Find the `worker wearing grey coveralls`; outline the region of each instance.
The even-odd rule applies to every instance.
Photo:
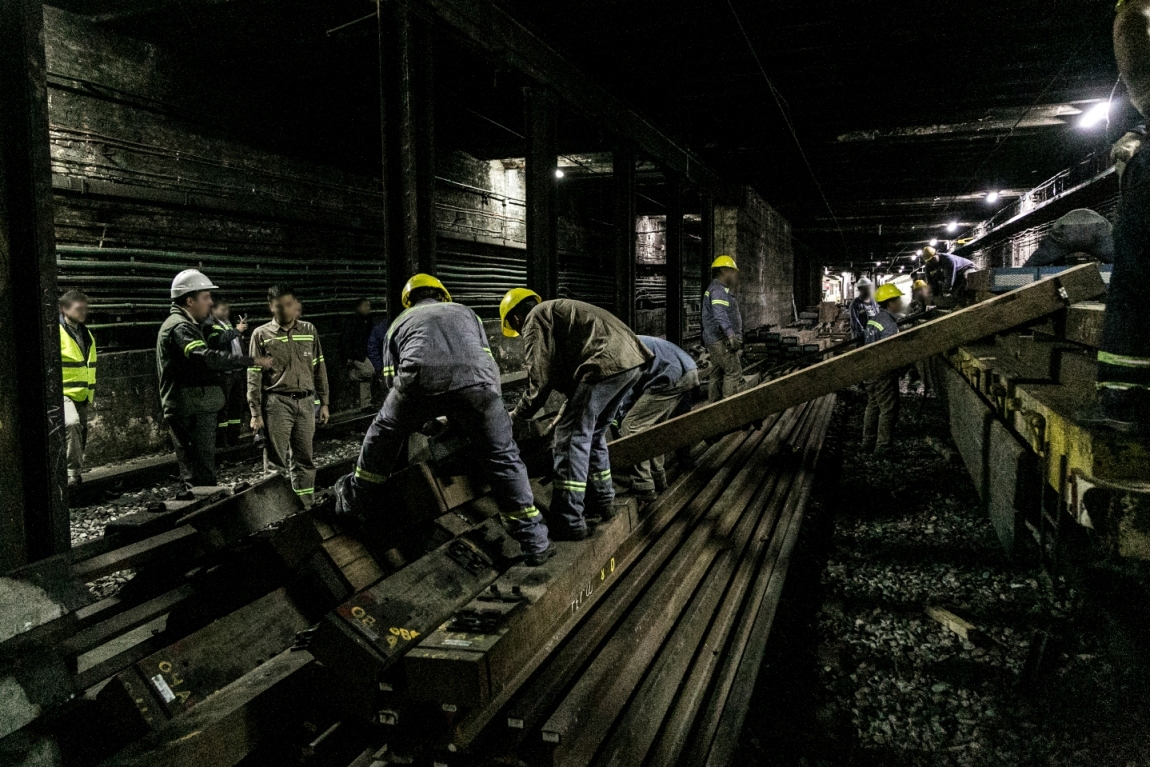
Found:
[[[876,455],[885,453],[889,448],[897,421],[900,403],[899,383],[901,376],[898,370],[865,382],[868,400],[864,416],[862,447],[864,451],[873,450]],[[864,338],[864,345],[869,345],[896,335],[899,331],[896,315],[903,309],[902,294],[892,282],[881,286],[875,294],[880,310],[875,317],[867,322]]]
[[[552,538],[579,541],[587,536],[587,516],[608,519],[614,516],[614,490],[605,435],[622,401],[653,357],[627,325],[608,311],[586,303],[567,299],[539,302],[538,295],[518,288],[503,299],[507,305],[518,292],[527,294],[510,306],[501,305],[506,334],[523,335],[528,373],[528,388],[512,413],[513,418],[530,418],[543,404],[553,388],[568,398],[554,431],[554,483],[550,509]]]
[[[1083,208],[1073,210],[1055,221],[1051,231],[1025,263],[1025,267],[1064,266],[1091,260],[1109,264],[1114,261],[1114,245],[1113,228],[1109,220],[1092,210]]]
[[[654,356],[652,363],[644,372],[620,407],[621,420],[619,430],[621,438],[646,430],[675,416],[689,412],[694,391],[699,385],[697,365],[690,355],[672,342],[659,338],[640,335],[639,339]],[[627,469],[620,478],[622,485],[629,479],[629,491],[640,496],[652,496],[665,481],[657,482],[656,478],[664,475],[663,456],[659,455]]]
[[[709,384],[708,401],[712,403],[738,393],[742,383],[742,365],[738,353],[742,347],[742,318],[738,303],[732,289],[737,279],[738,269],[733,259],[728,256],[719,256],[712,264],[713,281],[703,294],[701,308],[701,318],[703,342],[708,351],[712,368]]]
[[[339,482],[340,509],[363,516],[388,504],[382,493],[383,484],[392,471],[407,436],[435,418],[446,415],[451,424],[466,434],[483,462],[506,528],[521,546],[530,564],[537,564],[550,552],[547,527],[535,503],[527,472],[512,436],[512,424],[502,400],[498,366],[493,358],[481,320],[470,308],[451,302],[445,288],[437,293],[444,298],[421,297],[436,289],[420,286],[411,291],[414,303],[391,324],[385,340],[382,376],[391,385],[382,407],[367,431],[353,477]]]

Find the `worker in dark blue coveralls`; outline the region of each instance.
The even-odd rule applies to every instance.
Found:
[[[701,308],[701,318],[703,342],[708,352],[712,368],[709,381],[708,401],[713,403],[737,393],[741,387],[743,374],[741,361],[738,354],[742,347],[742,318],[738,303],[733,291],[737,281],[739,271],[735,261],[730,256],[721,255],[712,262],[712,282],[703,294]]]
[[[1107,298],[1102,341],[1097,356],[1098,364],[1097,391],[1103,425],[1128,433],[1150,434],[1150,333],[1147,329],[1147,318],[1150,314],[1150,207],[1150,152],[1145,143],[1145,125],[1122,137],[1112,153],[1120,172],[1121,200],[1114,232],[1115,257]],[[1133,106],[1146,118],[1150,111],[1150,0],[1124,0],[1120,5],[1114,27],[1114,44],[1118,67]]]
[[[405,284],[400,297],[407,310],[394,319],[387,334],[382,374],[391,387],[364,440],[354,474],[341,479],[337,485],[338,509],[370,523],[372,514],[388,503],[382,491],[407,436],[437,417],[446,415],[451,423],[467,435],[486,467],[490,484],[509,533],[521,544],[527,565],[539,565],[554,553],[542,515],[535,505],[529,479],[512,436],[512,422],[502,402],[498,367],[492,356],[482,322],[471,309],[451,302],[450,294],[436,277],[418,273]]]
[[[374,368],[376,375],[382,375],[383,361],[390,323],[385,316],[376,322],[369,336],[367,348],[367,356]]]
[[[700,386],[697,365],[690,355],[675,344],[662,338],[640,335],[639,339],[654,356],[652,362],[625,398],[616,417],[621,438],[644,431],[672,418],[690,411],[695,390]],[[663,457],[660,455],[622,471],[618,483],[628,488],[628,492],[644,501],[652,501],[666,486]]]
[[[966,279],[968,274],[977,270],[974,262],[956,255],[945,253],[938,253],[934,247],[929,246],[923,249],[923,257],[928,280],[935,296],[945,296],[961,294],[966,291]]]
[[[864,383],[868,398],[864,419],[862,446],[864,451],[873,451],[877,456],[889,451],[899,412],[899,389],[900,371],[894,371]],[[880,310],[875,317],[867,321],[864,337],[864,345],[869,345],[898,334],[897,314],[903,310],[903,294],[892,282],[878,287],[875,297]]]
[[[873,297],[873,282],[868,278],[864,276],[857,281],[856,285],[858,294],[849,304],[848,311],[852,335],[852,339],[858,340],[863,338],[867,321],[876,316],[878,312],[878,306]]]
[[[523,336],[529,385],[512,413],[513,419],[531,419],[555,389],[568,398],[554,428],[554,481],[549,522],[552,537],[558,540],[581,540],[588,535],[587,518],[609,519],[615,516],[613,486],[606,434],[624,398],[654,357],[625,323],[604,309],[579,301],[564,299],[543,302],[538,294],[524,287],[510,290],[499,304],[504,336]]]
[[[1073,210],[1058,219],[1035,251],[1023,265],[1029,267],[1063,266],[1094,261],[1112,264],[1114,253],[1113,228],[1109,220],[1092,210],[1083,208]]]

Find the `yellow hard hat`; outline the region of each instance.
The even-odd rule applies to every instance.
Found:
[[[538,304],[542,301],[541,296],[528,288],[514,288],[506,293],[502,299],[499,308],[503,335],[507,337],[519,337],[519,332],[511,328],[507,321],[508,314],[519,304],[524,300],[532,296]]]
[[[886,283],[878,288],[875,295],[875,301],[880,304],[888,300],[895,298],[902,297],[902,293],[896,285],[892,283]]]
[[[928,246],[923,249],[923,255],[925,260],[929,260],[934,258],[937,254],[937,250],[932,246]]]
[[[724,267],[739,271],[734,259],[727,255],[721,255],[714,260],[711,266],[712,269]]]
[[[447,302],[453,301],[450,294],[439,279],[431,275],[423,273],[418,273],[410,278],[401,290],[401,303],[406,308],[411,308],[410,293],[414,290],[427,287],[439,289],[443,293]]]
[[[928,287],[928,283],[925,281],[920,279],[914,281],[912,288],[916,290]]]

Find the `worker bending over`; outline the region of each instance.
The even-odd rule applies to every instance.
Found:
[[[220,385],[219,374],[252,366],[266,368],[272,366],[272,360],[264,355],[253,357],[210,348],[201,329],[213,306],[210,291],[218,288],[198,270],[190,269],[179,273],[172,282],[170,293],[173,305],[158,334],[156,350],[159,390],[164,417],[172,436],[180,469],[182,489],[177,499],[190,499],[192,486],[216,486],[215,463],[215,436],[219,412],[224,406],[224,397]]]
[[[864,276],[857,281],[856,285],[858,294],[851,302],[848,309],[852,338],[858,340],[863,338],[867,322],[878,314],[878,307],[873,297],[873,282],[868,278]]]
[[[912,299],[909,309],[909,315],[915,315],[922,314],[929,310],[931,306],[932,292],[929,283],[923,279],[914,280],[912,287]]]
[[[243,417],[247,409],[246,388],[246,378],[240,370],[221,373],[220,381],[226,404],[219,414],[217,428],[217,449],[237,444],[241,429]],[[229,351],[237,355],[243,355],[242,334],[246,332],[248,327],[244,317],[233,326],[230,319],[230,302],[224,297],[216,296],[208,318],[204,322],[203,331],[209,347],[216,350]]]
[[[673,343],[660,338],[640,335],[639,340],[653,354],[653,360],[624,400],[617,421],[621,418],[619,428],[621,438],[649,429],[676,416],[690,411],[694,394],[699,385],[697,365],[690,355]],[[625,470],[619,478],[620,483],[641,500],[651,501],[666,485],[662,454]]]
[[[935,296],[959,295],[965,292],[967,275],[978,270],[972,261],[949,253],[938,253],[934,247],[928,246],[922,251],[927,275],[927,279]]]
[[[624,322],[605,310],[586,303],[566,299],[546,301],[529,289],[519,287],[506,293],[499,307],[505,337],[523,336],[529,385],[511,414],[514,419],[530,419],[544,403],[553,388],[568,397],[554,430],[554,483],[550,509],[552,537],[559,540],[580,540],[587,537],[587,517],[609,519],[614,516],[614,490],[605,435],[623,400],[654,356]]]
[[[738,353],[742,347],[742,319],[737,300],[733,292],[738,280],[738,268],[731,256],[721,255],[714,260],[711,267],[712,282],[702,296],[701,317],[703,340],[708,352],[712,368],[710,376],[708,401],[713,403],[737,393],[742,385],[742,365]]]
[[[274,284],[267,293],[273,319],[253,330],[250,345],[251,356],[268,356],[274,361],[266,371],[256,366],[248,369],[247,399],[251,414],[251,427],[254,432],[266,427],[268,460],[276,470],[291,477],[293,488],[305,505],[310,506],[314,496],[315,466],[313,456],[313,444],[316,420],[325,425],[329,418],[329,397],[326,367],[318,333],[313,325],[299,318],[301,308],[291,287]]]
[[[529,479],[512,436],[512,423],[502,401],[498,367],[491,354],[488,340],[479,317],[465,306],[451,302],[450,294],[439,280],[427,274],[415,274],[404,287],[400,299],[406,310],[391,323],[386,339],[382,376],[391,385],[382,407],[367,432],[354,474],[341,479],[337,485],[339,511],[366,519],[388,504],[382,490],[407,436],[435,418],[444,416],[467,436],[483,462],[506,527],[523,548],[526,565],[539,565],[554,553],[540,512],[535,506]]]
[[[1054,222],[1052,229],[1025,263],[1024,267],[1066,266],[1091,262],[1112,263],[1114,255],[1113,227],[1108,220],[1093,210],[1083,208],[1072,210]]]
[[[88,409],[94,397],[96,382],[96,345],[94,336],[87,327],[88,297],[80,291],[68,290],[58,299],[61,361],[64,400],[63,405],[67,463],[68,488],[78,488],[82,482],[83,458],[87,435]]]
[[[898,416],[900,400],[899,385],[900,375],[898,370],[864,383],[868,398],[864,419],[862,446],[864,451],[873,451],[877,456],[887,452],[891,443]],[[874,319],[868,320],[863,344],[871,344],[893,336],[898,333],[897,314],[903,310],[903,295],[892,282],[879,287],[875,296],[880,310]]]
[[[1124,136],[1115,147],[1113,155],[1120,168],[1121,199],[1114,231],[1114,264],[1106,300],[1103,336],[1098,354],[1098,404],[1103,425],[1125,432],[1150,434],[1150,335],[1146,328],[1146,318],[1150,311],[1150,206],[1150,153],[1145,144],[1145,125]],[[1150,115],[1150,0],[1126,0],[1120,4],[1113,31],[1115,51],[1120,74],[1127,87],[1130,101],[1143,117]]]

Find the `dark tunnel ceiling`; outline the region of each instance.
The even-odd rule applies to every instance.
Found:
[[[1081,131],[1066,104],[1105,99],[1117,78],[1110,45],[1111,3],[1104,0],[1021,0],[1011,3],[959,0],[943,3],[861,0],[836,3],[731,1],[786,107],[846,238],[845,249],[733,17],[728,0],[681,3],[647,0],[585,0],[565,3],[505,0],[504,7],[580,68],[730,180],[749,183],[792,221],[798,239],[822,262],[881,259],[944,235],[942,227],[950,220],[972,225],[995,212],[981,197],[989,188],[1023,192],[1106,144],[1105,130]],[[172,3],[167,0],[127,0],[93,5],[93,0],[60,0],[59,5],[95,16],[97,6],[114,29],[186,50],[211,71],[204,84],[227,82],[243,93],[253,123],[272,127],[283,145],[298,144],[346,165],[378,167],[378,116],[374,22],[328,37],[324,30],[371,12],[372,4],[355,0]],[[442,34],[436,44],[437,143],[493,158],[522,153],[522,78],[487,66]],[[606,150],[607,133],[567,116],[560,128],[564,152]],[[994,151],[1020,117],[1037,102],[1006,143]]]

